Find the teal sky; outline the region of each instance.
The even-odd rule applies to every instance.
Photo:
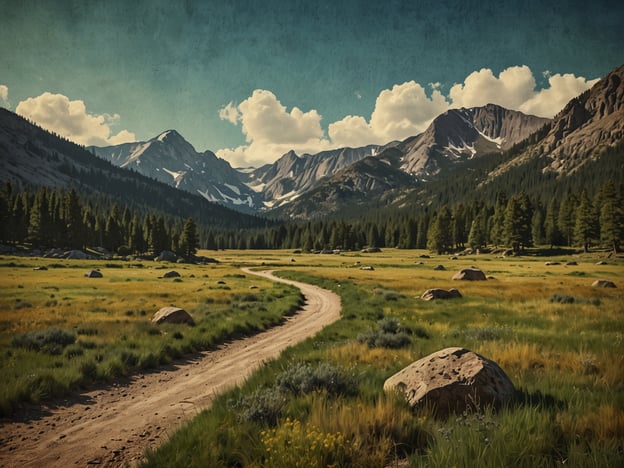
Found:
[[[569,74],[589,80],[599,78],[624,62],[624,1],[455,1],[312,1],[284,0],[240,1],[236,0],[182,1],[0,0],[0,84],[7,88],[0,104],[15,110],[20,102],[49,92],[84,102],[88,114],[106,117],[112,133],[125,129],[142,141],[174,127],[199,150],[231,148],[262,140],[249,123],[246,143],[242,119],[235,123],[219,118],[219,111],[231,102],[234,109],[256,90],[268,90],[289,112],[296,106],[304,113],[314,110],[321,116],[321,139],[327,138],[328,125],[350,115],[370,119],[381,91],[414,80],[431,96],[433,84],[450,103],[449,92],[454,83],[463,83],[471,73],[487,67],[496,77],[508,67],[527,66],[535,76],[537,90],[548,85],[548,77],[554,74]]]

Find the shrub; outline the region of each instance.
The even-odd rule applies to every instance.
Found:
[[[330,395],[352,395],[357,394],[358,388],[358,381],[352,373],[341,367],[335,366],[329,363],[323,363],[315,367],[308,363],[295,363],[291,365],[277,377],[277,385],[280,390],[284,392],[289,392],[296,395],[305,394],[315,391],[319,392],[323,391]]]
[[[567,304],[575,302],[575,298],[572,296],[564,294],[555,294],[550,298],[550,302],[563,303]]]
[[[257,389],[249,395],[244,396],[231,405],[235,410],[238,410],[238,416],[241,421],[245,421],[275,425],[278,419],[281,415],[283,409],[287,402],[286,395],[277,388],[271,387],[266,387]]]
[[[408,346],[411,341],[408,335],[409,329],[403,329],[398,319],[394,318],[384,318],[378,322],[377,330],[371,330],[359,335],[357,339],[361,343],[366,343],[369,348],[378,348],[397,349]],[[426,338],[429,338],[425,331]]]
[[[75,342],[75,335],[68,331],[57,328],[50,328],[43,330],[37,330],[31,331],[21,334],[15,335],[12,340],[12,346],[56,355],[61,354],[65,347]]]

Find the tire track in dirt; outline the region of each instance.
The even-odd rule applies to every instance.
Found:
[[[273,276],[271,271],[255,272],[243,267],[246,273],[293,285],[300,289],[305,298],[305,304],[300,311],[283,324],[248,338],[225,344],[215,351],[205,352],[156,372],[139,374],[124,382],[93,390],[59,402],[54,406],[33,409],[13,420],[3,420],[0,424],[0,467],[14,467],[123,466],[127,463],[133,465],[141,460],[146,449],[158,447],[181,425],[210,405],[215,396],[241,383],[266,361],[278,357],[282,350],[312,336],[340,318],[341,305],[339,296],[332,292],[312,285],[283,279]]]

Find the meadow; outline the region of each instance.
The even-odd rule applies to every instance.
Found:
[[[620,466],[624,456],[624,259],[601,254],[497,258],[491,254],[451,258],[422,251],[389,249],[373,254],[350,252],[337,255],[296,254],[289,251],[228,251],[215,254],[220,264],[207,266],[122,262],[59,262],[64,266],[36,272],[33,267],[54,263],[48,259],[0,259],[2,277],[0,331],[3,411],[8,412],[21,400],[37,401],[98,380],[110,380],[145,367],[157,367],[160,363],[279,322],[301,301],[295,290],[240,273],[241,265],[277,269],[282,276],[317,284],[338,293],[342,299],[342,319],[303,343],[287,349],[280,358],[265,365],[242,386],[225,393],[154,452],[147,453],[144,466],[528,466]],[[383,381],[418,358],[448,346],[463,346],[499,363],[518,390],[516,400],[500,410],[469,411],[441,419],[429,408],[410,409],[400,396],[383,393]],[[54,328],[68,331],[76,340],[51,353],[20,347],[14,337]],[[148,322],[152,314],[165,304],[183,307],[196,317],[196,327],[169,326],[157,328]],[[421,301],[420,294],[432,287],[458,288],[464,298],[447,301]],[[489,280],[478,282],[451,281],[454,271],[473,265],[483,270]],[[616,282],[616,289],[592,288],[591,283],[600,277]],[[163,267],[181,272],[181,282],[161,278]],[[83,278],[85,270],[99,267],[105,278]],[[447,267],[444,271],[433,270],[438,263]]]

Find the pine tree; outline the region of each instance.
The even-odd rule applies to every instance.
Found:
[[[608,181],[601,189],[601,195],[602,205],[600,208],[600,238],[601,244],[617,253],[619,251],[621,243],[624,238],[624,208],[622,205],[623,201],[621,196],[619,196],[612,181]]]
[[[451,212],[445,204],[435,217],[431,223],[427,237],[427,248],[440,254],[444,253],[452,248],[451,217]]]
[[[179,242],[180,246],[180,250],[185,258],[190,258],[194,256],[199,246],[199,238],[196,224],[192,218],[188,218],[183,227]]]
[[[574,239],[577,244],[582,246],[584,252],[588,252],[591,240],[595,237],[596,229],[596,223],[593,208],[585,190],[583,190],[581,194],[576,212],[574,231]]]
[[[85,244],[85,229],[83,221],[83,216],[82,209],[77,192],[72,188],[69,192],[65,194],[63,206],[63,219],[65,227],[67,246],[71,249],[81,249]]]
[[[481,212],[473,219],[470,230],[468,239],[468,243],[472,249],[476,250],[486,245],[484,222],[484,214],[485,213]]]
[[[507,198],[505,192],[501,192],[497,195],[494,213],[490,222],[490,239],[493,244],[497,246],[505,242],[505,228],[504,226],[506,209],[508,204]]]
[[[576,215],[577,198],[571,194],[564,198],[560,205],[559,212],[557,220],[557,224],[565,245],[570,246],[572,245]]]
[[[550,202],[547,208],[545,217],[544,222],[544,226],[545,242],[550,246],[551,250],[554,246],[559,244],[561,240],[561,235],[558,228],[557,221],[557,217],[558,209],[555,197]]]

